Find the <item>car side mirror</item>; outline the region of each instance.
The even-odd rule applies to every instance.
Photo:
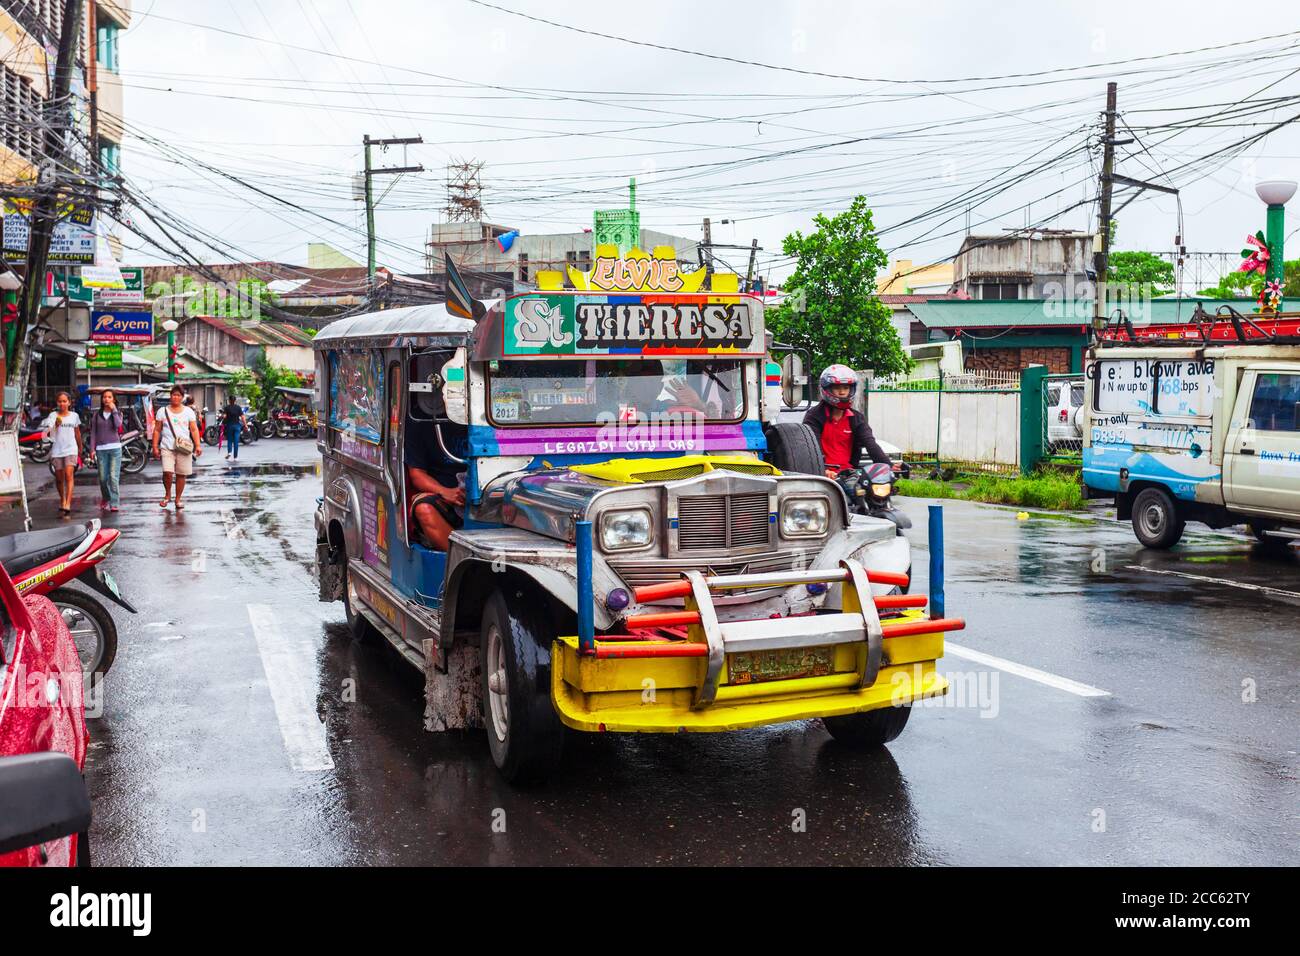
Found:
[[[62,752],[46,752],[0,758],[0,855],[87,831],[91,821],[91,805],[84,781],[74,760]]]

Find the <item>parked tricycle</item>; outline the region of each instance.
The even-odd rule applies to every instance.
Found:
[[[925,595],[909,595],[910,545],[892,520],[852,513],[840,485],[824,476],[818,441],[803,423],[780,423],[780,368],[768,358],[761,299],[737,293],[734,276],[715,276],[712,290],[701,291],[704,273],[680,273],[670,250],[628,257],[602,246],[590,273],[569,269],[576,291],[564,291],[559,273],[540,273],[539,290],[472,307],[415,306],[331,322],[315,339],[324,492],[316,515],[321,600],[342,600],[354,636],[387,641],[425,674],[427,730],[484,726],[494,762],[511,781],[542,778],[555,766],[567,732],[713,732],[819,717],[836,739],[873,748],[899,736],[915,700],[947,691],[934,665],[958,620],[927,617]],[[433,547],[410,516],[416,465],[449,489],[437,506],[453,527],[443,551]]]

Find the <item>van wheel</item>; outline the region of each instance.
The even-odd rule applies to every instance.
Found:
[[[564,742],[564,727],[554,709],[550,693],[551,672],[550,637],[535,602],[530,603],[524,593],[511,589],[509,598],[499,590],[494,592],[484,608],[481,629],[481,663],[484,722],[492,758],[505,779],[514,784],[545,780],[559,762]]]
[[[892,706],[841,716],[821,718],[827,730],[838,742],[856,749],[876,749],[897,738],[906,726],[911,712],[911,705]]]
[[[377,630],[364,615],[354,609],[356,596],[346,561],[345,561],[342,574],[343,578],[343,598],[346,622],[353,639],[360,644],[376,644],[381,636]]]
[[[1167,492],[1159,488],[1144,488],[1135,498],[1132,511],[1132,522],[1135,534],[1144,546],[1155,549],[1169,549],[1179,541],[1185,528],[1185,521],[1173,499]]]

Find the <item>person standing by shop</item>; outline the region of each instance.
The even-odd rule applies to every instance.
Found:
[[[164,509],[172,500],[173,477],[175,482],[175,511],[183,511],[182,497],[187,477],[192,474],[194,459],[201,455],[200,437],[194,410],[184,405],[182,388],[178,385],[173,385],[170,392],[170,403],[156,414],[152,444],[154,457],[162,460],[164,490],[165,495],[159,506]]]
[[[81,419],[71,408],[71,398],[67,392],[59,392],[56,398],[56,410],[47,417],[43,424],[47,438],[52,441],[51,458],[60,500],[60,516],[70,517],[75,480],[75,472],[82,455]]]
[[[238,459],[240,441],[245,421],[243,410],[232,394],[227,406],[222,410],[223,420],[223,426],[227,447],[226,460]]]
[[[100,508],[116,512],[120,509],[119,487],[122,452],[121,435],[125,428],[122,413],[117,409],[114,392],[107,389],[101,395],[100,409],[91,417],[89,442],[92,456],[97,466],[101,496]]]

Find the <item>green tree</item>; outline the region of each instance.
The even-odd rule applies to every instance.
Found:
[[[1242,298],[1257,298],[1264,285],[1264,277],[1256,273],[1246,273],[1235,271],[1224,276],[1216,285],[1199,291],[1199,295],[1219,299]],[[1284,261],[1283,295],[1287,298],[1300,298],[1300,259]]]
[[[252,374],[260,386],[260,403],[257,407],[263,417],[269,417],[270,408],[277,396],[275,391],[277,387],[301,387],[305,381],[301,375],[288,367],[274,365],[267,359],[265,350],[259,353]]]
[[[1175,280],[1175,271],[1173,263],[1152,253],[1143,251],[1118,251],[1110,253],[1108,261],[1107,279],[1108,283],[1133,287],[1143,285],[1151,285],[1153,295],[1165,295],[1174,290]]]
[[[814,219],[815,231],[806,236],[799,230],[785,237],[782,252],[798,259],[793,273],[785,285],[788,295],[782,305],[768,314],[768,325],[777,341],[807,349],[811,354],[815,371],[838,362],[855,369],[873,369],[878,376],[905,372],[911,364],[890,321],[891,312],[875,295],[877,273],[887,266],[887,256],[876,240],[871,212],[864,196],[857,196],[847,210],[830,217],[820,213]]]
[[[231,375],[230,388],[233,395],[247,398],[250,408],[257,410],[263,408],[263,393],[260,381],[251,370],[244,368],[238,368]]]

